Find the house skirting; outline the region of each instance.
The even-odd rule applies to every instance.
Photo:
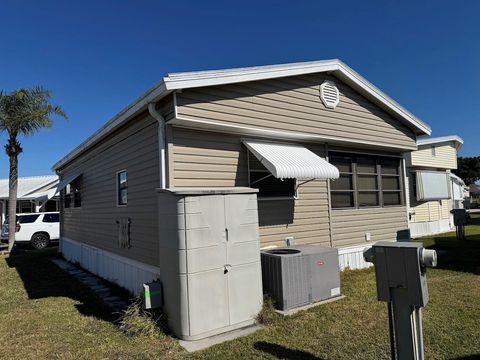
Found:
[[[63,255],[65,259],[73,263],[78,263],[81,267],[98,276],[106,280],[116,284],[126,289],[135,295],[141,294],[143,290],[143,284],[157,280],[160,275],[160,268],[156,267],[123,257],[116,254],[63,237],[60,241],[60,251]]]
[[[432,221],[424,222],[410,222],[410,228],[411,236],[415,238],[416,237],[426,236],[431,235],[452,231],[451,223],[450,219],[443,219],[441,220]]]
[[[371,247],[371,245],[361,245],[359,246],[355,246],[343,248],[339,248],[339,265],[341,271],[348,269],[354,270],[357,269],[365,269],[374,265],[365,261],[363,257],[363,251]]]
[[[106,280],[116,284],[136,295],[140,295],[143,290],[143,284],[157,280],[160,276],[160,268],[129,259],[116,254],[63,237],[60,241],[60,251],[65,259],[70,262],[79,264],[83,268],[92,273]],[[363,251],[372,245],[362,245],[339,249],[339,262],[340,270],[350,269],[354,270],[367,268],[374,265],[366,262],[363,258]]]

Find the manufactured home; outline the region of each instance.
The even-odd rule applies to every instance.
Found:
[[[455,208],[463,208],[465,182],[451,172],[457,168],[457,154],[463,144],[463,140],[457,135],[432,138],[422,138],[417,140],[418,149],[405,155],[410,187],[409,196],[410,207],[409,214],[411,236],[416,237],[451,231],[454,227],[451,210]]]
[[[57,175],[48,175],[44,176],[18,177],[17,204],[17,213],[26,213],[46,211],[59,211],[59,202],[58,195],[49,191],[54,188],[56,188],[59,181]],[[0,179],[0,216],[2,225],[8,213],[9,183],[9,179]]]
[[[62,191],[61,251],[64,257],[138,294],[144,283],[158,279],[162,282],[167,311],[173,298],[192,312],[202,310],[202,304],[188,302],[189,295],[210,309],[212,299],[228,299],[228,310],[199,320],[199,327],[214,318],[228,330],[251,319],[258,306],[245,304],[246,297],[261,303],[261,275],[259,271],[259,249],[308,244],[339,248],[341,268],[364,268],[363,249],[380,240],[395,240],[408,229],[405,153],[417,150],[417,136],[431,134],[431,128],[338,59],[312,62],[245,68],[169,74],[53,166],[61,180],[56,190]],[[208,334],[222,326],[213,324],[210,328],[199,328],[181,336],[188,338]],[[180,323],[187,320],[169,313],[169,318]],[[197,320],[192,314],[188,319],[190,326]],[[229,276],[225,290],[225,276]]]

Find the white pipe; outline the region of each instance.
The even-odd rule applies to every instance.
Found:
[[[148,106],[149,113],[154,119],[158,121],[158,134],[159,152],[160,186],[161,190],[166,188],[166,176],[165,153],[166,144],[165,137],[165,120],[161,114],[157,111],[155,107],[155,103],[151,102]]]

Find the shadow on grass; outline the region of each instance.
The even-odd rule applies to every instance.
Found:
[[[438,259],[438,263],[437,268],[463,272],[467,272],[475,274],[480,274],[480,215],[474,214],[471,219],[466,230],[467,240],[457,240],[454,232],[426,238],[418,239],[424,242],[426,247],[437,251]]]
[[[477,353],[479,354],[469,355],[453,359],[451,360],[476,360],[480,359],[480,353]]]
[[[300,350],[296,350],[287,348],[281,345],[261,341],[254,344],[255,349],[269,354],[274,356],[278,359],[295,360],[293,359],[312,360],[324,360],[310,353]]]
[[[118,314],[113,314],[110,309],[103,304],[90,290],[78,281],[55,265],[50,260],[56,256],[56,248],[42,250],[23,252],[19,252],[11,255],[5,259],[10,268],[15,268],[19,275],[27,292],[29,299],[38,299],[54,297],[64,297],[72,299],[80,303],[75,305],[76,309],[83,315],[92,317],[114,323],[118,320]]]

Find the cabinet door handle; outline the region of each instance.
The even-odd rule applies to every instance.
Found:
[[[228,243],[229,239],[229,235],[228,228],[225,228],[226,240]]]
[[[224,264],[224,274],[226,274],[230,271],[231,267],[231,266],[230,264],[226,264],[225,266]]]

